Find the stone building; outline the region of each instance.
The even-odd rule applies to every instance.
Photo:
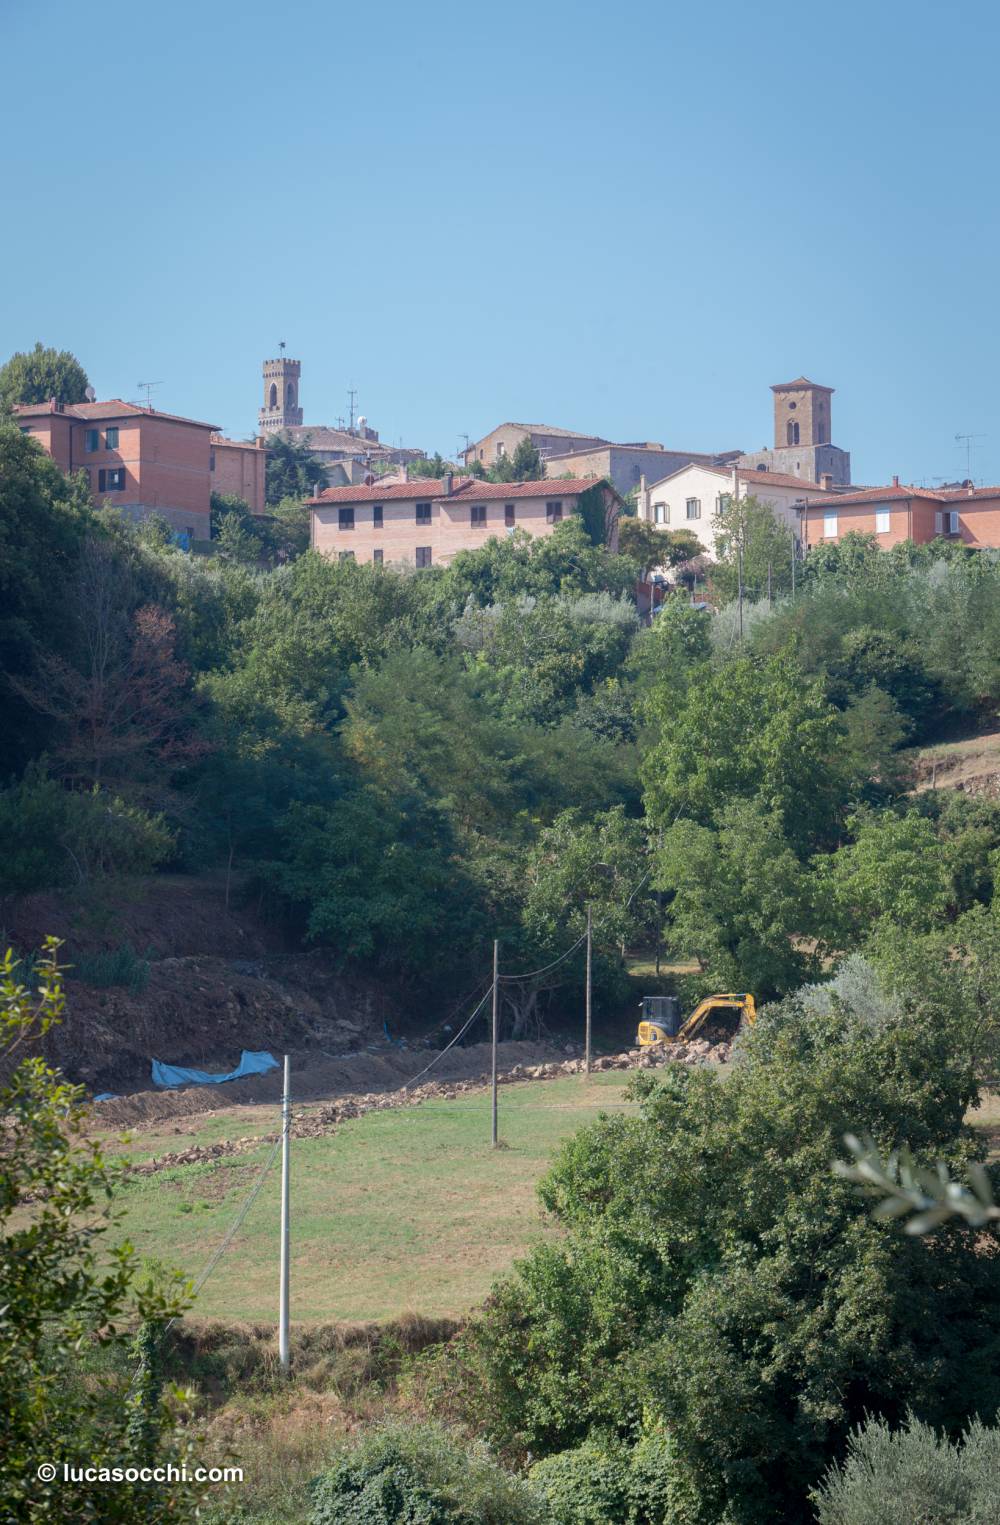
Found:
[[[329,471],[331,483],[337,478],[356,479],[374,464],[398,464],[426,457],[424,450],[408,447],[395,447],[382,443],[378,433],[362,416],[348,427],[303,424],[304,412],[300,404],[301,361],[282,356],[279,360],[264,360],[262,367],[263,401],[258,416],[263,440],[280,433],[307,447]],[[358,463],[359,470],[352,470],[351,462]],[[344,466],[342,471],[331,470],[336,466]]]
[[[543,459],[572,450],[582,450],[609,443],[601,437],[586,435],[553,426],[507,422],[498,426],[481,439],[468,446],[465,453],[465,465],[478,462],[488,469],[506,456],[512,456],[523,439],[528,438]]]
[[[669,449],[655,442],[640,443],[606,444],[586,449],[550,455],[545,461],[546,479],[555,480],[564,475],[606,477],[623,497],[639,487],[642,477],[659,479],[692,463],[711,464],[728,456]]]
[[[738,464],[753,470],[774,471],[826,487],[842,487],[851,484],[850,454],[832,444],[832,388],[813,383],[801,376],[792,382],[772,385],[774,397],[774,447],[741,455]]]

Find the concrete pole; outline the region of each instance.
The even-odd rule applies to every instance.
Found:
[[[592,1046],[591,1042],[592,1020],[592,912],[589,904],[587,910],[586,955],[585,1035],[585,1072],[589,1077],[591,1070]]]
[[[494,946],[492,1004],[492,1053],[491,1076],[491,1141],[493,1149],[498,1146],[498,1106],[497,1083],[498,1031],[499,941],[495,939]]]
[[[282,1153],[281,1198],[279,1319],[279,1361],[284,1373],[288,1374],[290,1362],[289,1339],[289,1230],[290,1184],[290,1061],[287,1053],[284,1057],[284,1081],[282,1107]]]

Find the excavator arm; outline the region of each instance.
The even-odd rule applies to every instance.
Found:
[[[747,1025],[753,1025],[756,1018],[755,1000],[751,993],[729,993],[706,997],[698,1005],[681,1027],[677,1034],[677,1041],[688,1041],[695,1038],[713,1012],[735,1010],[746,1017]]]

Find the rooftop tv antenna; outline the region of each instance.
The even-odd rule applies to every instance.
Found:
[[[349,407],[349,415],[350,421],[349,428],[349,432],[353,433],[355,426],[355,420],[357,389],[353,386],[348,389]]]
[[[967,478],[972,481],[972,468],[973,442],[978,439],[987,437],[984,433],[974,434],[966,434],[956,433],[954,436],[956,443],[965,445],[967,456]]]
[[[146,395],[145,404],[147,410],[151,409],[151,395],[153,390],[163,384],[160,380],[155,382],[140,382],[136,384],[137,388],[140,392],[145,391]]]

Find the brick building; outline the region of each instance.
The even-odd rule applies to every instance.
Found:
[[[210,444],[210,484],[212,492],[227,495],[234,495],[244,500],[254,514],[263,515],[266,510],[266,472],[267,450],[263,439],[246,442],[228,440],[213,433]]]
[[[363,562],[402,563],[420,567],[447,565],[459,550],[480,548],[487,540],[523,529],[533,536],[551,535],[559,524],[577,510],[583,495],[597,492],[604,509],[605,542],[616,551],[620,498],[609,483],[591,480],[492,484],[471,477],[445,477],[391,485],[330,488],[311,500],[311,545],[325,555]]]
[[[823,500],[810,493],[802,515],[802,536],[805,546],[837,542],[848,532],[874,535],[884,549],[908,539],[921,544],[942,536],[978,548],[1000,548],[1000,486],[974,487],[970,484],[957,488],[932,490],[899,484],[897,477],[890,486],[872,488]]]
[[[218,426],[115,400],[62,405],[52,400],[44,404],[18,406],[14,412],[21,431],[32,436],[66,473],[84,471],[96,504],[108,503],[137,521],[155,513],[163,517],[175,530],[194,539],[210,538],[211,438]]]
[[[850,485],[850,454],[832,444],[832,389],[800,377],[789,383],[772,385],[774,397],[774,447],[740,455],[738,464],[749,469],[774,471],[828,487]]]

